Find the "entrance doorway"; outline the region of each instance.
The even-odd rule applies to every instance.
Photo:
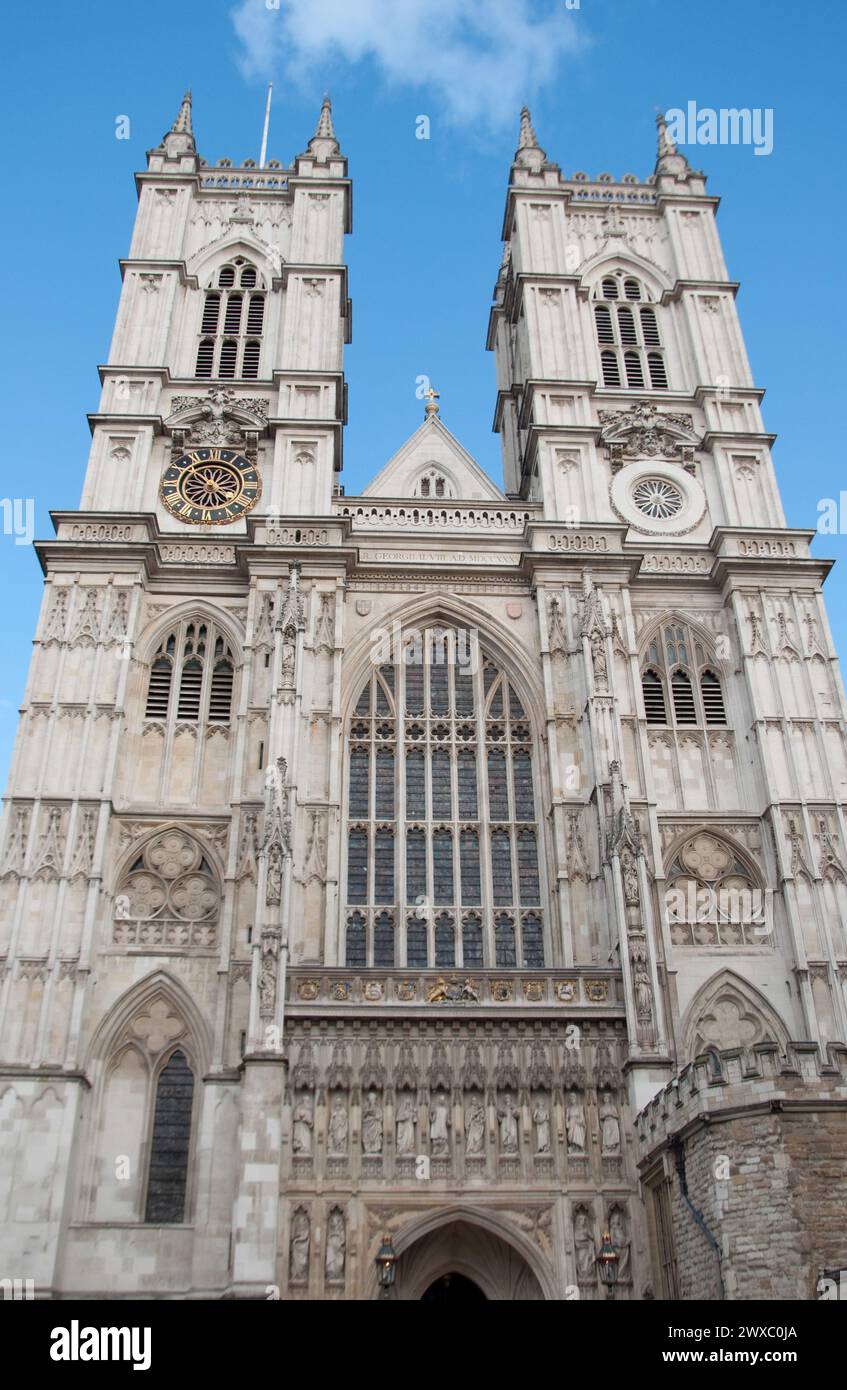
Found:
[[[457,1301],[462,1302],[487,1301],[485,1294],[472,1280],[457,1272],[450,1272],[435,1280],[427,1289],[422,1296],[421,1301]]]

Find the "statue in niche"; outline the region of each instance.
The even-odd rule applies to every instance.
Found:
[[[620,1207],[615,1207],[610,1214],[609,1232],[612,1243],[617,1249],[619,1258],[618,1263],[618,1281],[623,1282],[628,1281],[630,1277],[631,1256],[630,1245],[625,1214]]]
[[[312,1152],[313,1123],[314,1124],[312,1095],[304,1092],[297,1101],[293,1113],[293,1129],[292,1148],[294,1153],[309,1156]]]
[[[298,1208],[294,1214],[291,1227],[289,1275],[291,1283],[305,1283],[308,1279],[309,1253],[310,1247],[310,1225],[308,1213],[304,1208]]]
[[[498,1115],[500,1131],[500,1146],[502,1154],[516,1154],[518,1150],[518,1125],[519,1111],[512,1098],[511,1094],[507,1092],[498,1111]]]
[[[566,1108],[566,1132],[569,1151],[575,1154],[585,1154],[586,1126],[585,1112],[577,1092],[572,1092]]]
[[[643,1022],[650,1022],[652,1018],[652,987],[645,963],[641,962],[637,964],[634,972],[633,985],[637,1015],[639,1020]]]
[[[600,1110],[601,1138],[601,1152],[605,1155],[619,1155],[621,1151],[621,1139],[620,1124],[617,1111],[610,1092],[606,1092],[603,1098]]]
[[[325,1261],[325,1274],[328,1282],[342,1282],[344,1278],[346,1251],[346,1232],[343,1212],[338,1208],[334,1208],[330,1214],[328,1222],[327,1239]]]
[[[466,1153],[468,1157],[480,1156],[484,1153],[485,1135],[485,1108],[482,1099],[474,1093],[465,1111],[465,1129]]]
[[[363,1109],[362,1130],[362,1138],[363,1152],[367,1155],[381,1155],[383,1144],[383,1116],[381,1099],[373,1089],[367,1095]]]
[[[282,854],[279,846],[274,844],[270,848],[268,853],[266,899],[269,905],[279,903],[281,899],[282,883]]]
[[[414,1097],[410,1094],[404,1092],[399,1102],[396,1115],[396,1151],[399,1156],[407,1156],[415,1153],[415,1136],[416,1118]]]
[[[443,1091],[436,1094],[430,1113],[430,1139],[431,1151],[434,1156],[443,1156],[448,1151],[450,1120],[448,1098]]]
[[[329,1147],[329,1153],[338,1154],[346,1153],[348,1142],[348,1116],[346,1100],[344,1096],[336,1094],[332,1101],[328,1133]]]
[[[585,1208],[579,1208],[575,1214],[574,1233],[578,1282],[585,1283],[593,1283],[595,1279],[595,1245],[588,1212]]]
[[[598,690],[606,690],[608,686],[608,675],[604,639],[598,630],[591,635],[590,644],[595,680]]]
[[[536,1154],[550,1154],[550,1112],[545,1099],[542,1095],[536,1103],[532,1113],[532,1117],[535,1125],[536,1135]]]

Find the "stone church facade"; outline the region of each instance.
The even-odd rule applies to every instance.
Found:
[[[499,490],[446,428],[431,388],[418,429],[357,497],[340,488],[350,313],[343,243],[350,226],[350,184],[327,100],[308,148],[288,169],[198,158],[189,96],[138,181],[139,205],[79,511],[55,514],[56,538],[38,545],[46,583],[11,774],[0,862],[0,1277],[34,1279],[38,1296],[377,1298],[376,1251],[387,1241],[396,1255],[396,1298],[424,1298],[460,1274],[488,1299],[604,1298],[595,1260],[605,1231],[618,1254],[616,1298],[812,1296],[821,1270],[847,1267],[843,1222],[847,1086],[847,763],[844,694],[821,595],[829,563],[810,556],[811,531],[787,529],[715,222],[716,201],[659,124],[658,160],[650,178],[566,175],[544,154],[525,111],[505,202],[504,252],[489,319],[506,490]]]

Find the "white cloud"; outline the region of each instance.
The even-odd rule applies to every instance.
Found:
[[[579,11],[568,12],[563,0],[279,0],[279,8],[267,7],[274,0],[244,0],[233,12],[233,23],[243,47],[242,67],[249,76],[281,75],[294,84],[327,79],[334,65],[372,60],[388,85],[415,88],[430,102],[422,108],[435,120],[440,115],[451,124],[481,124],[492,130],[514,125],[519,107],[557,77],[562,60],[585,44],[579,29]]]

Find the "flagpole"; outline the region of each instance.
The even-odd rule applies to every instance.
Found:
[[[265,167],[271,102],[273,84],[269,82],[264,121],[259,165],[260,169]]]

